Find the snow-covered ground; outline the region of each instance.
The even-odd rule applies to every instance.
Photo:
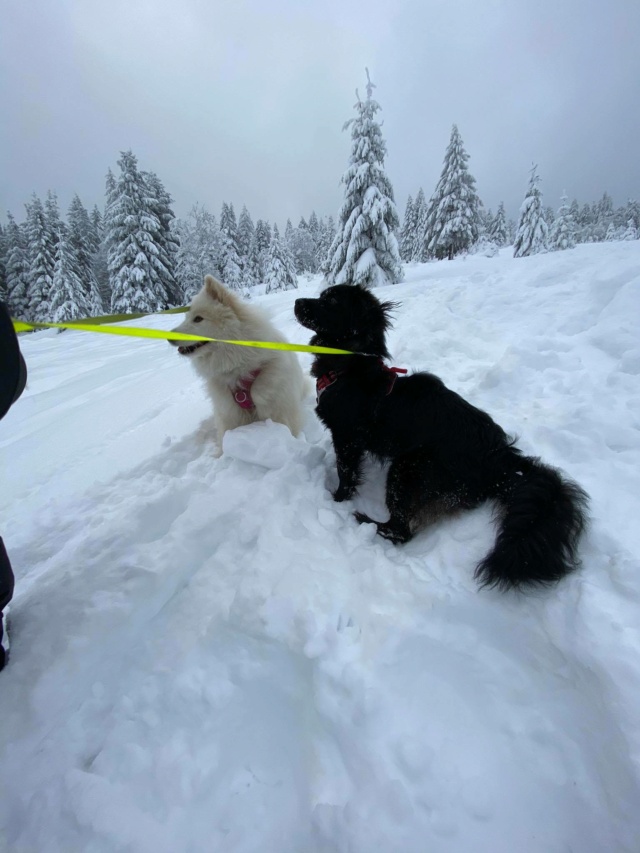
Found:
[[[640,334],[640,242],[594,245],[524,259],[479,257],[407,267],[405,283],[378,293],[402,301],[391,338],[394,365],[431,370],[514,433],[525,450],[567,470],[592,495],[592,525],[582,547],[583,569],[556,588],[527,596],[475,590],[473,568],[492,542],[491,510],[482,508],[423,532],[405,547],[395,547],[352,519],[354,505],[383,518],[382,471],[371,465],[368,481],[353,505],[333,503],[328,490],[336,485],[331,444],[309,405],[305,434],[296,441],[280,426],[259,424],[230,434],[225,456],[214,459],[209,403],[192,369],[166,343],[49,330],[22,339],[30,383],[0,426],[1,529],[19,580],[12,609],[12,659],[0,678],[0,849],[18,853],[163,853],[374,853],[596,853],[640,850]],[[294,292],[256,297],[293,341],[308,342],[291,311],[295,296],[318,290],[317,280]],[[170,329],[176,318],[152,317],[147,325]]]

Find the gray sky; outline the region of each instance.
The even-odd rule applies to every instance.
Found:
[[[407,195],[422,186],[429,197],[439,176],[452,122],[458,124],[482,200],[493,210],[502,199],[514,217],[525,193],[532,160],[538,163],[545,203],[557,208],[562,190],[583,202],[596,200],[607,189],[617,205],[640,195],[640,0],[321,0],[2,0],[0,7],[0,154],[0,211],[10,210],[21,220],[29,195],[56,189],[64,212],[76,191],[88,207],[104,204],[104,177],[123,149],[132,148],[142,168],[156,172],[175,199],[174,212],[183,216],[197,200],[218,214],[222,200],[247,205],[254,219],[298,220],[300,215],[336,213],[343,194],[338,182],[347,164],[350,138],[341,125],[353,115],[356,87],[364,94],[367,65],[376,84],[388,149],[386,165],[402,218]]]

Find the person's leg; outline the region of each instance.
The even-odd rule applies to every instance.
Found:
[[[6,663],[8,648],[8,638],[6,635],[6,629],[5,620],[2,612],[6,607],[12,598],[14,589],[14,577],[11,565],[2,539],[0,536],[0,671]]]

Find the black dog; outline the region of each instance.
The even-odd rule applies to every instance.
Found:
[[[336,455],[339,484],[333,498],[339,502],[353,497],[360,482],[361,465],[365,452],[391,461],[385,494],[390,517],[387,522],[376,522],[378,533],[396,543],[407,542],[420,529],[444,514],[476,506],[491,498],[501,509],[498,535],[493,549],[477,566],[475,575],[482,586],[496,586],[504,589],[553,583],[577,566],[577,542],[586,524],[587,495],[580,487],[564,478],[559,471],[523,454],[491,417],[445,387],[441,380],[427,371],[400,378],[382,362],[389,356],[384,338],[395,303],[382,303],[369,291],[361,286],[337,285],[324,290],[318,299],[296,299],[295,318],[314,333],[311,344],[350,350],[358,355],[316,355],[311,372],[317,379],[318,397],[316,413],[331,432]],[[355,513],[359,522],[372,522],[366,515]]]

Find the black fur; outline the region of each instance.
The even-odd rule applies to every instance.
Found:
[[[331,432],[336,455],[339,484],[334,496],[336,502],[352,498],[360,482],[362,461],[366,452],[391,462],[387,478],[386,497],[390,518],[385,522],[376,522],[379,534],[397,543],[407,542],[417,531],[444,514],[475,507],[489,499],[496,502],[499,513],[498,533],[493,549],[477,566],[475,575],[481,585],[506,589],[548,584],[559,580],[577,566],[577,543],[586,523],[587,493],[556,470],[535,458],[524,456],[502,429],[486,414],[449,389],[435,375],[425,372],[395,379],[381,361],[388,356],[385,337],[394,303],[381,303],[369,290],[359,286],[337,285],[324,290],[318,299],[298,299],[295,303],[295,318],[314,333],[311,344],[346,349],[362,355],[316,355],[311,372],[316,378],[329,377],[330,384],[320,393],[316,413]],[[356,512],[357,521],[372,521],[367,516]]]

